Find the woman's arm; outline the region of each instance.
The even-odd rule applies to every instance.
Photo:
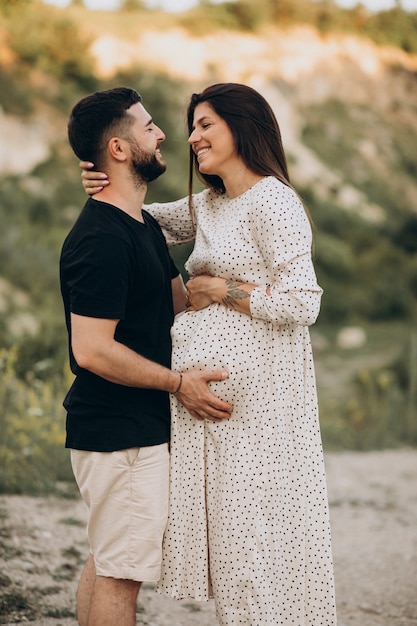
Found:
[[[319,313],[322,290],[317,283],[311,256],[311,228],[301,202],[292,190],[283,186],[277,190],[275,185],[267,199],[255,207],[253,229],[258,246],[271,277],[270,284],[256,285],[224,278],[204,275],[193,278],[186,285],[189,295],[189,311],[198,310],[214,303],[222,304],[253,317],[282,324],[291,323],[310,325],[314,323]]]
[[[312,232],[310,222],[300,199],[292,189],[271,178],[269,192],[254,210],[254,224],[257,242],[266,265],[270,270],[271,280],[269,285],[258,285],[251,293],[250,309],[253,317],[280,323],[292,323],[309,326],[315,322],[320,310],[322,290],[318,284],[312,260]]]
[[[183,198],[172,202],[146,204],[144,207],[158,222],[164,233],[168,246],[170,246],[182,243],[187,243],[193,241],[195,237],[195,226],[192,220],[188,204],[188,198]]]
[[[171,202],[165,203],[155,203],[144,205],[144,208],[156,219],[163,230],[168,245],[173,245],[193,241],[195,237],[195,226],[190,211],[188,197]],[[100,191],[110,183],[105,173],[92,170],[94,166],[91,162],[80,161],[79,165],[82,171],[81,176],[82,184],[84,189],[88,195],[92,196]],[[198,203],[198,193],[192,197],[194,203]]]
[[[251,315],[250,306],[250,299],[252,291],[256,286],[218,277],[213,277],[209,275],[202,275],[191,278],[186,284],[189,305],[187,308],[188,311],[198,310],[206,307],[213,303],[222,304],[248,315]]]
[[[316,320],[319,312],[322,290],[318,285],[314,288],[289,288],[278,284],[259,286],[223,278],[206,275],[200,275],[189,280],[186,285],[188,296],[188,311],[196,311],[215,303],[221,304],[252,317],[280,323],[296,323],[302,325],[312,325]],[[293,274],[298,274],[310,271],[308,259],[303,258],[291,260]]]

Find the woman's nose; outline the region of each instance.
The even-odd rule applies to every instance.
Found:
[[[188,143],[191,144],[195,143],[198,139],[198,134],[195,128],[191,133],[188,139]]]

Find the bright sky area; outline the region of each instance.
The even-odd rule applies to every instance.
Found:
[[[196,0],[147,0],[146,5],[150,8],[154,8],[158,7],[167,11],[178,12],[186,10],[197,4]],[[111,10],[120,7],[120,0],[84,0],[85,5],[92,9]],[[395,0],[361,0],[361,3],[373,11],[385,10],[395,6]],[[401,6],[406,10],[417,11],[417,0],[401,0]],[[351,7],[357,5],[359,0],[337,0],[338,5],[344,7]],[[69,4],[70,0],[44,0],[44,2],[61,6],[65,6]]]

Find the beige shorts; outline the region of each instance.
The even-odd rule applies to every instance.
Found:
[[[161,445],[130,449],[108,453],[71,450],[71,461],[75,477],[82,496],[88,508],[87,535],[91,552],[95,560],[96,573],[101,576],[138,581],[158,581],[160,577],[163,534],[166,526],[168,509],[169,458],[168,443]]]

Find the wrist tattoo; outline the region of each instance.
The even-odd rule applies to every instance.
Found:
[[[241,288],[242,283],[226,279],[225,283],[227,292],[225,297],[222,298],[222,303],[226,306],[228,306],[232,308],[236,308],[237,304],[237,300],[249,298],[251,294]]]

